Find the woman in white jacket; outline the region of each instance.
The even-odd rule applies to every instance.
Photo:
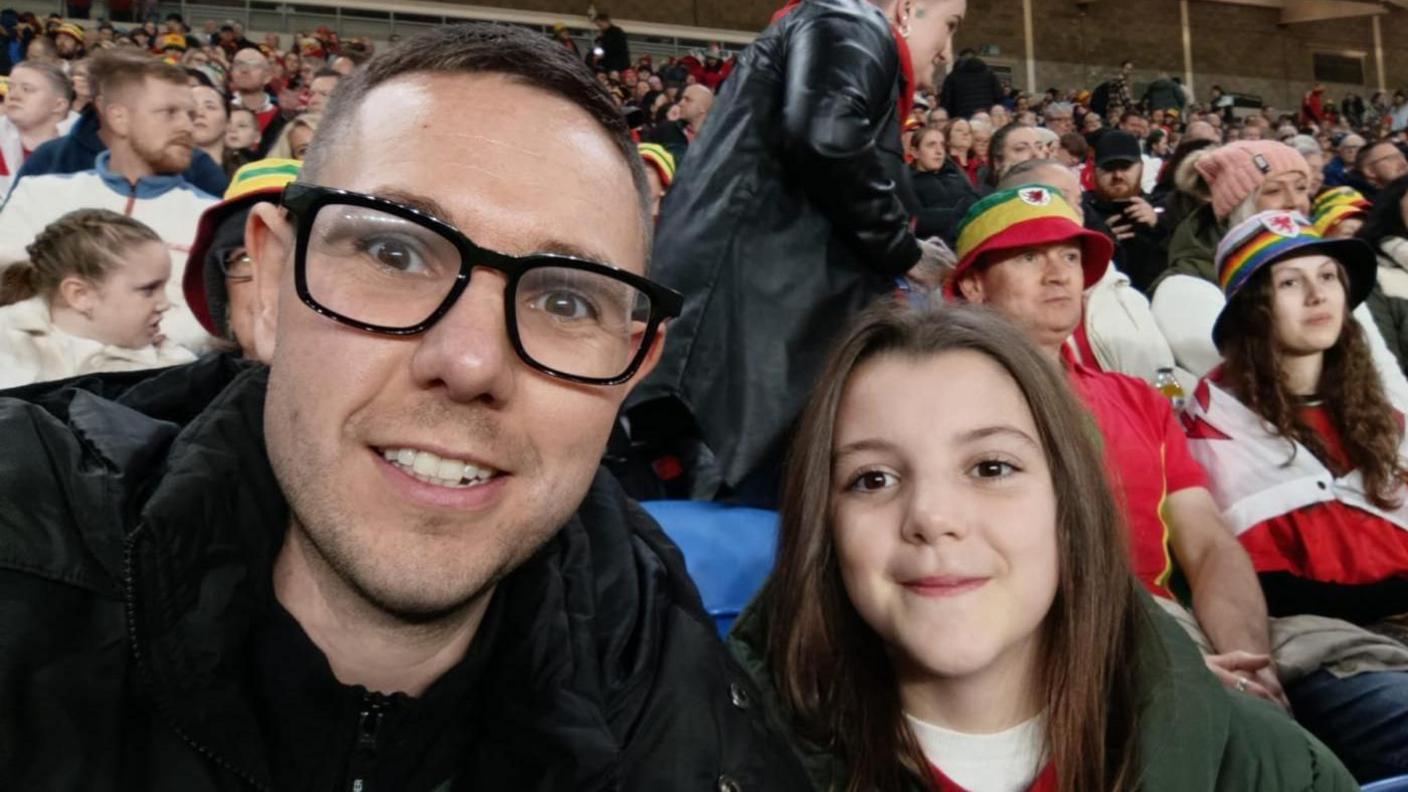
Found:
[[[168,249],[154,231],[142,223],[112,211],[88,209],[68,213],[46,227],[26,249],[30,260],[12,265],[0,273],[0,388],[105,371],[122,371],[173,365],[194,359],[184,348],[166,342],[159,327],[163,313],[171,307],[164,293],[171,268]]]

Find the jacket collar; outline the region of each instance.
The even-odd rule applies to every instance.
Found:
[[[153,200],[172,190],[187,185],[182,174],[153,175],[140,178],[134,186],[125,177],[112,171],[109,166],[110,158],[110,151],[104,150],[96,158],[95,171],[106,186],[114,192],[141,200]]]

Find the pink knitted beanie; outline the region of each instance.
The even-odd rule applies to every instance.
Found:
[[[1289,171],[1300,171],[1308,176],[1310,169],[1304,157],[1293,148],[1277,141],[1237,141],[1208,151],[1194,165],[1210,187],[1214,212],[1219,219],[1224,219],[1271,175]]]

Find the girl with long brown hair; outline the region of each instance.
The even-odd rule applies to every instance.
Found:
[[[1151,605],[1130,573],[1118,510],[1104,478],[1095,426],[1067,388],[1060,371],[1015,328],[985,308],[921,310],[886,304],[863,313],[835,349],[802,417],[786,471],[777,564],[763,591],[740,619],[731,638],[736,653],[795,732],[817,790],[921,790],[946,792],[1355,789],[1329,752],[1273,709],[1221,688],[1178,627]]]
[[[1214,327],[1214,339],[1226,362],[1198,385],[1185,417],[1190,449],[1210,474],[1212,493],[1257,569],[1277,637],[1277,661],[1296,716],[1335,750],[1362,781],[1408,772],[1408,656],[1407,630],[1383,632],[1375,623],[1408,614],[1408,449],[1401,415],[1386,396],[1361,327],[1350,314],[1374,290],[1375,258],[1362,239],[1323,239],[1302,215],[1267,211],[1232,229],[1217,251],[1217,265],[1227,302]]]

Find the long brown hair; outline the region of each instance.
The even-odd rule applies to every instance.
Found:
[[[1132,790],[1138,783],[1137,687],[1138,643],[1151,631],[1129,568],[1124,529],[1105,477],[1094,424],[1072,396],[1059,369],[1003,318],[982,307],[911,308],[886,303],[862,313],[836,347],[802,417],[787,466],[784,482],[778,560],[759,602],[768,622],[766,651],[779,695],[801,737],[839,756],[849,773],[848,791],[895,790],[917,781],[928,790],[936,787],[917,742],[901,711],[897,680],[883,642],[853,608],[842,583],[831,525],[832,456],[837,412],[849,378],[863,362],[886,353],[922,358],[954,350],[975,350],[1001,365],[1013,377],[1030,406],[1050,468],[1057,499],[1058,591],[1043,625],[1041,681],[1047,719],[1046,740],[1061,790]]]
[[[0,273],[0,307],[39,295],[51,298],[64,278],[72,275],[100,284],[112,269],[122,263],[121,255],[136,244],[162,241],[155,231],[141,222],[119,213],[102,209],[79,209],[65,214],[46,226],[26,248],[28,260],[13,264]]]
[[[1398,453],[1403,431],[1385,394],[1363,332],[1346,304],[1341,332],[1335,344],[1326,351],[1317,391],[1353,468],[1361,472],[1369,500],[1380,508],[1393,509],[1402,504],[1397,494],[1406,477]],[[1338,468],[1317,432],[1301,420],[1298,403],[1280,365],[1282,356],[1274,335],[1272,266],[1266,266],[1229,300],[1223,335],[1224,367],[1222,381],[1247,407],[1266,421],[1276,434],[1288,441],[1293,460],[1298,441],[1330,469]],[[1340,284],[1347,284],[1343,267],[1338,268]],[[1336,470],[1338,476],[1350,471]]]

